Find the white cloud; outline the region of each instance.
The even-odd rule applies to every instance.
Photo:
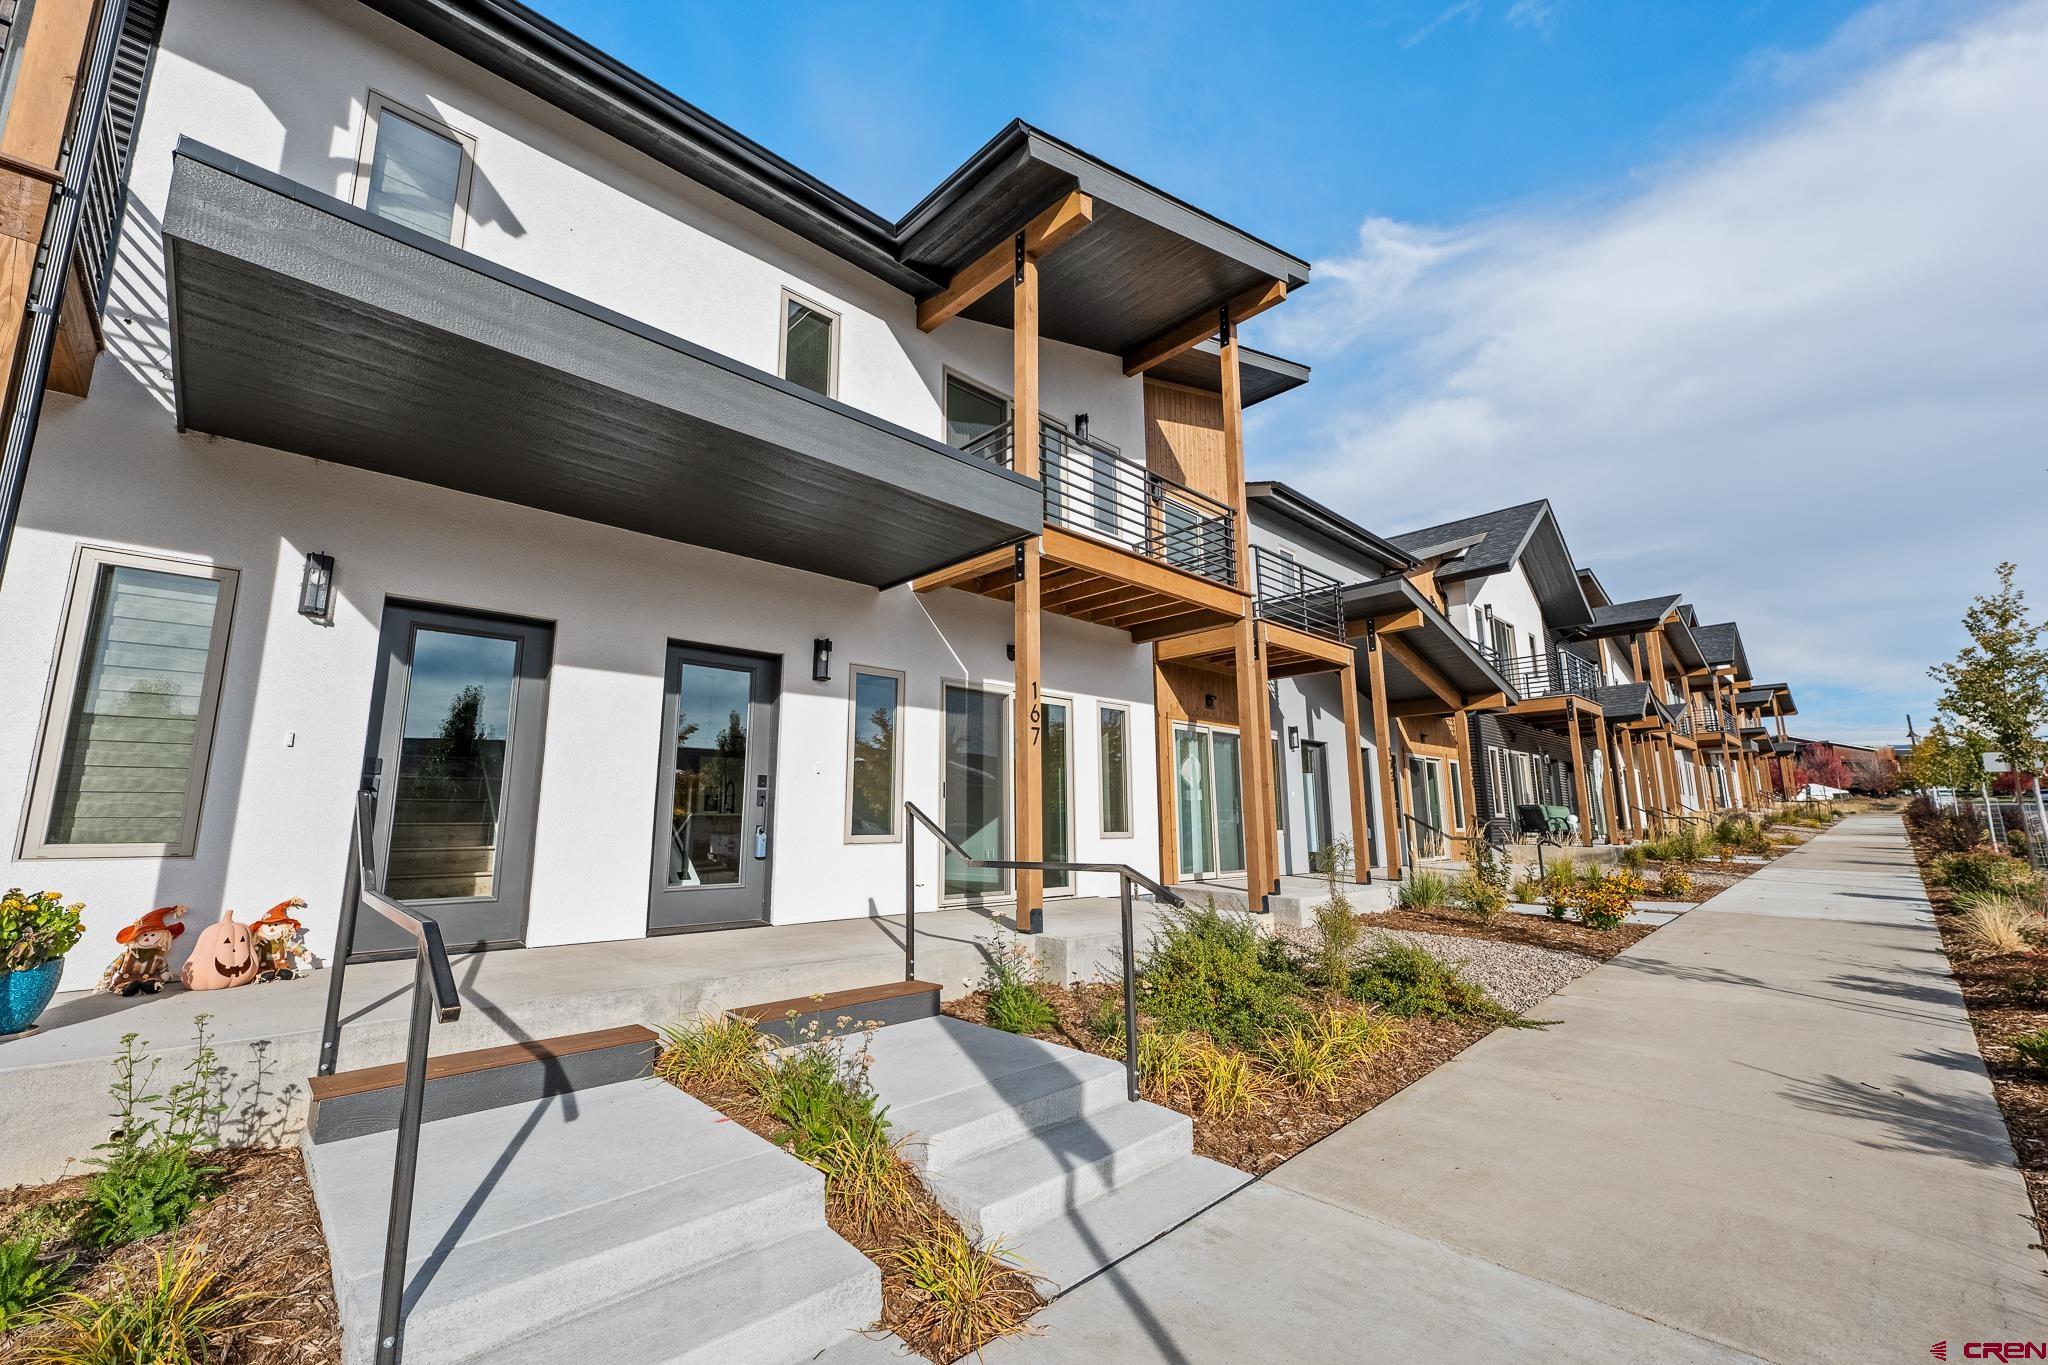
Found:
[[[1464,18],[1468,24],[1478,17],[1481,7],[1481,0],[1457,0],[1403,39],[1400,45],[1405,49],[1414,47],[1426,40],[1437,30],[1454,19]]]
[[[1509,26],[1532,29],[1547,35],[1554,30],[1559,5],[1554,0],[1515,0],[1504,17]]]
[[[1315,286],[1266,325],[1259,342],[1317,363],[1320,430],[1288,432],[1290,474],[1383,532],[1544,495],[1558,505],[1575,552],[1622,595],[1684,590],[1708,621],[1737,617],[1758,670],[1861,697],[1801,718],[1816,730],[1872,737],[1930,699],[1924,666],[1953,652],[1955,622],[1998,558],[2015,558],[2038,586],[2048,538],[2048,116],[2048,0],[2033,0],[1850,69],[1816,57],[1806,69],[1834,71],[1834,83],[1767,127],[1633,180],[1620,198],[1522,209],[1485,222],[1444,229],[1369,219],[1352,254],[1317,264]],[[1859,44],[1884,26],[1868,17],[1844,32]]]

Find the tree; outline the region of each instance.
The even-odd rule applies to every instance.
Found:
[[[1944,684],[1940,708],[1963,728],[1981,734],[2016,771],[2037,773],[2048,766],[2048,741],[2042,737],[2048,723],[2048,624],[2033,619],[2022,590],[2014,585],[2016,565],[2006,562],[1997,565],[1998,592],[1976,597],[1962,622],[1971,640],[1952,661],[1931,668],[1930,676]]]
[[[1930,788],[1973,789],[1981,779],[1984,744],[1979,737],[1966,731],[1954,732],[1938,717],[1925,735],[1916,743],[1902,769],[1902,776],[1909,784],[1922,789]]]
[[[1847,765],[1831,745],[1824,743],[1814,743],[1803,746],[1798,757],[1798,779],[1801,786],[1818,785],[1847,790],[1851,785],[1851,775]]]

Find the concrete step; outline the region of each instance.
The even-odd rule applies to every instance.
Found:
[[[1251,1175],[1208,1159],[1189,1154],[1022,1233],[1008,1248],[1022,1266],[1042,1279],[1041,1290],[1054,1297],[1127,1256],[1252,1182]]]
[[[1002,1146],[1125,1100],[1125,1081],[1121,1062],[942,1017],[883,1030],[872,1040],[870,1080],[887,1105],[891,1130],[905,1138],[905,1157],[923,1171],[944,1171]]]
[[[1187,1116],[1151,1103],[1123,1101],[985,1152],[953,1167],[924,1173],[925,1183],[936,1199],[974,1236],[1007,1241],[1191,1154],[1193,1122]]]
[[[879,1267],[828,1230],[820,1228],[712,1265],[699,1272],[664,1283],[625,1302],[556,1324],[497,1349],[460,1358],[495,1365],[560,1365],[564,1362],[601,1362],[605,1365],[798,1365],[843,1342],[860,1340],[857,1333],[880,1316]]]
[[[590,1313],[606,1323],[648,1297],[662,1302],[674,1282],[708,1277],[722,1263],[825,1229],[822,1178],[816,1171],[681,1092],[655,1080],[637,1080],[444,1119],[423,1127],[408,1257],[406,1360],[418,1365],[479,1358]],[[328,1240],[344,1334],[344,1365],[372,1360],[395,1135],[386,1132],[303,1147]],[[765,1289],[739,1305],[766,1320],[812,1294],[796,1263],[776,1260],[788,1291]],[[865,1325],[880,1313],[878,1288],[839,1324],[847,1329]],[[679,1319],[677,1342],[692,1340]]]
[[[423,1106],[423,1119],[431,1121],[647,1076],[660,1052],[659,1036],[643,1026],[630,1026],[433,1056],[429,1060]],[[307,1134],[311,1142],[322,1143],[392,1130],[399,1121],[405,1070],[402,1062],[311,1078]]]

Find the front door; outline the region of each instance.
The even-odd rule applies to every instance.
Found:
[[[523,941],[552,630],[543,625],[393,604],[385,610],[380,647],[382,665],[372,709],[370,744],[378,792],[373,837],[385,895],[435,915],[450,950],[519,945]],[[410,955],[415,941],[379,916],[361,915],[355,939],[357,956]]]
[[[1318,859],[1328,847],[1331,841],[1330,818],[1330,798],[1325,745],[1319,742],[1303,741],[1300,746],[1303,787],[1304,828],[1311,870],[1318,868]]]
[[[949,683],[943,687],[944,774],[942,780],[942,824],[949,837],[976,860],[1002,860],[1008,856],[1009,737],[1010,698],[1007,694]],[[971,866],[948,851],[944,858],[944,896],[950,900],[963,901],[1003,895],[1010,883],[1007,870]]]
[[[1044,862],[1073,861],[1073,815],[1071,761],[1071,707],[1067,701],[1048,698],[1041,703],[1042,728],[1043,836]],[[1050,895],[1072,891],[1072,874],[1062,870],[1047,870],[1043,875],[1043,890]]]
[[[1201,880],[1245,870],[1245,855],[1239,739],[1236,733],[1191,724],[1174,727],[1176,818],[1180,877],[1185,880]]]
[[[779,667],[771,658],[672,644],[668,651],[649,916],[650,932],[671,932],[762,924],[767,922],[773,800],[771,788]]]

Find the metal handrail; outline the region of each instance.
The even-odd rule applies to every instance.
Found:
[[[1229,505],[1148,469],[1110,446],[1050,421],[1040,420],[1039,476],[1044,492],[1045,524],[1103,540],[1139,555],[1232,587],[1237,587],[1236,511]],[[1014,466],[1014,421],[1005,421],[962,447],[964,452],[1006,467]]]
[[[1447,852],[1451,836],[1438,826],[1410,812],[1402,812],[1402,819],[1412,828],[1408,840],[1410,851],[1410,869],[1421,857],[1442,857]]]
[[[1041,860],[1036,861],[983,859],[972,856],[913,802],[906,801],[903,806],[909,819],[905,829],[905,980],[915,980],[916,825],[921,825],[969,867],[997,870],[1054,871],[1107,873],[1119,876],[1122,942],[1122,960],[1127,1096],[1132,1103],[1140,1099],[1138,1079],[1134,933],[1132,884],[1142,885],[1168,906],[1183,907],[1186,902],[1181,896],[1126,864]]]
[[[1256,594],[1255,609],[1258,616],[1335,640],[1344,639],[1345,619],[1341,596],[1343,586],[1337,579],[1300,563],[1267,547],[1254,544],[1252,550]]]
[[[1541,655],[1508,655],[1489,645],[1480,642],[1477,646],[1482,655],[1522,698],[1563,695],[1595,700],[1601,685],[1599,670],[1594,664],[1566,651],[1553,649]]]
[[[374,792],[358,791],[334,958],[331,965],[317,1076],[332,1076],[337,1060],[344,973],[353,946],[359,910],[368,908],[415,938],[416,964],[379,1306],[376,1357],[378,1365],[398,1365],[402,1348],[405,1276],[431,1026],[436,1019],[446,1024],[460,1018],[461,1004],[438,920],[388,897],[380,890],[371,831],[374,825]]]

